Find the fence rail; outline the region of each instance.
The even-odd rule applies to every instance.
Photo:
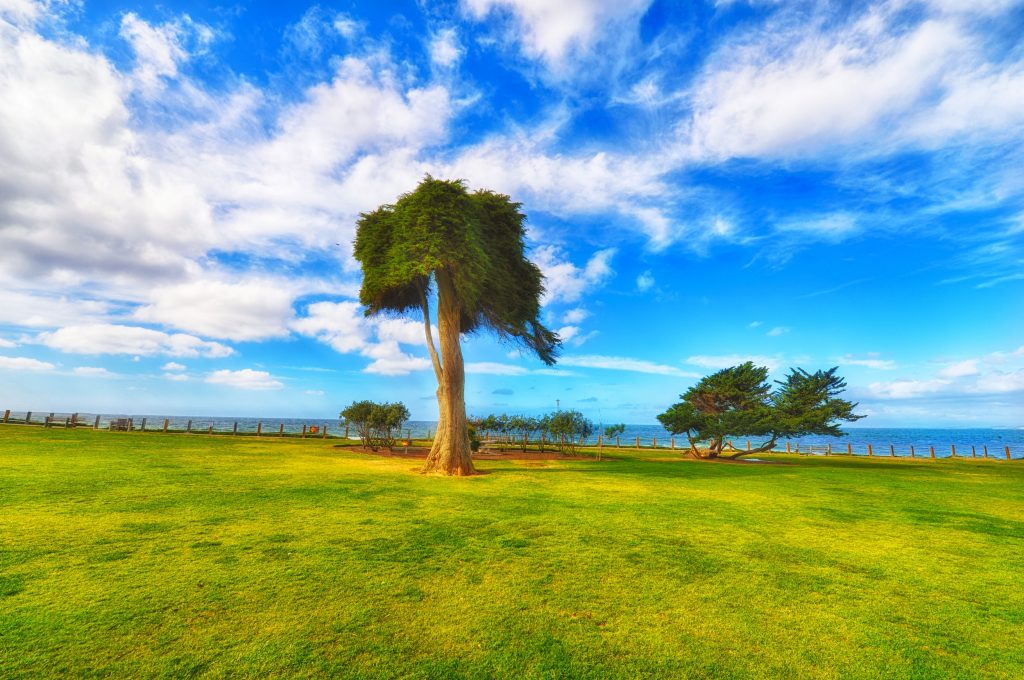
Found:
[[[1,423],[7,425],[30,425],[48,428],[82,428],[111,431],[177,433],[218,436],[239,436],[309,438],[350,438],[349,428],[321,421],[293,421],[288,424],[278,421],[249,419],[233,421],[216,419],[219,423],[231,422],[230,429],[216,428],[212,419],[162,418],[155,422],[146,417],[68,413],[17,412],[4,410]],[[848,442],[840,445],[826,444],[804,444],[792,441],[777,442],[771,453],[829,456],[837,455],[930,460],[944,458],[1007,460],[1024,459],[1024,446],[1014,452],[1009,445],[995,443],[902,445]],[[690,443],[684,438],[668,437],[617,437],[613,439],[598,435],[573,440],[574,446],[602,449],[635,449],[687,451]],[[524,435],[483,432],[484,448],[499,449],[565,446],[565,437],[552,437],[546,434]],[[727,442],[727,454],[757,449],[760,442],[731,440]],[[431,433],[428,429],[426,437],[414,437],[430,441]],[[405,439],[413,439],[412,432],[407,430]]]

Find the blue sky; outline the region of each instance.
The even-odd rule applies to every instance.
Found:
[[[466,339],[468,410],[473,413],[579,408],[596,420],[648,423],[701,375],[751,358],[780,376],[790,365],[813,369],[838,365],[872,426],[1024,426],[1024,3],[1011,0],[899,0],[871,3],[617,0],[291,3],[240,4],[0,1],[0,409],[326,417],[358,398],[403,400],[417,419],[435,417],[434,385],[419,319],[364,319],[356,300],[361,275],[351,253],[356,216],[411,189],[426,172],[509,193],[528,213],[530,256],[548,276],[544,317],[565,339],[562,359],[552,370],[483,334]]]

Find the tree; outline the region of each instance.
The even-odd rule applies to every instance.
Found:
[[[774,391],[767,381],[768,369],[747,363],[724,369],[704,378],[680,397],[682,401],[672,406],[657,417],[665,429],[675,435],[686,433],[693,457],[717,458],[724,453],[726,436],[745,436],[766,437],[767,441],[749,451],[734,449],[729,458],[772,450],[779,438],[804,436],[810,434],[840,436],[839,421],[853,422],[863,417],[854,413],[857,404],[838,398],[847,385],[836,373],[837,367],[811,374],[801,369],[791,369],[784,381],[775,381],[778,386]],[[696,445],[700,441],[709,441],[708,448],[704,452]]]
[[[579,439],[590,435],[594,430],[594,424],[580,412],[573,410],[565,410],[549,415],[547,422],[547,430],[552,436],[553,442],[557,444],[560,450],[564,452],[574,453]]]
[[[456,475],[475,474],[470,452],[464,393],[464,365],[460,343],[461,335],[487,329],[537,355],[545,364],[554,364],[560,339],[540,322],[540,298],[543,292],[543,274],[524,254],[524,213],[508,196],[482,190],[470,193],[462,180],[446,181],[426,176],[413,192],[401,196],[398,201],[359,216],[354,253],[364,272],[360,296],[368,316],[417,310],[422,314],[429,353],[437,382],[439,427],[422,471]],[[433,339],[429,301],[436,291],[439,353]]]
[[[616,437],[621,435],[625,430],[625,425],[620,423],[621,424],[611,425],[604,428],[604,436],[608,439],[612,439]]]
[[[400,402],[379,403],[364,400],[354,402],[340,413],[340,419],[355,428],[364,447],[376,451],[382,448],[392,449],[404,423],[410,416],[408,409]]]

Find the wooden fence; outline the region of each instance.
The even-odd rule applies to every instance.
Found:
[[[172,428],[169,417],[153,424],[148,418],[118,417],[104,418],[98,415],[84,419],[79,413],[65,414],[24,412],[20,415],[5,409],[1,424],[35,425],[50,428],[86,428],[130,432],[148,432],[291,438],[350,438],[347,425],[332,432],[326,422],[303,422],[300,430],[287,430],[283,422],[257,422],[253,429],[239,428],[239,421],[233,421],[231,429],[216,429],[211,420],[188,420],[183,428]],[[1014,456],[1010,446],[999,444],[978,444],[958,445],[952,442],[947,446],[883,444],[877,448],[874,443],[810,445],[787,441],[778,443],[771,453],[787,453],[803,455],[839,455],[928,460],[946,458],[1013,460]],[[581,438],[573,443],[580,447],[603,449],[655,449],[685,451],[690,447],[686,438],[666,437],[616,437],[612,440],[599,435]],[[564,437],[553,438],[544,433],[533,436],[483,432],[483,444],[487,448],[556,447],[567,443]],[[727,442],[727,453],[758,448],[758,441]],[[412,432],[407,430],[405,439],[412,440]],[[430,440],[431,434],[429,430],[425,439]],[[1023,451],[1018,453],[1018,459],[1024,456]]]

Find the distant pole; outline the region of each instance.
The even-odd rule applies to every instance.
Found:
[[[31,419],[32,413],[33,412],[29,411],[26,414],[25,424],[29,424],[31,423]]]
[[[616,448],[621,448],[621,441],[620,436],[616,436]]]
[[[915,458],[915,449],[913,445],[910,445],[910,452],[911,458]]]
[[[238,422],[234,420],[232,434],[233,436],[237,435],[238,427]]]
[[[1009,446],[1005,446],[1005,452],[1006,460],[1012,460]]]
[[[258,421],[257,429],[256,434],[257,437],[261,436],[262,430],[262,422]]]
[[[95,418],[94,425],[94,430],[98,430],[99,429],[100,421],[100,417],[98,414]]]
[[[191,433],[192,431],[192,421],[193,420],[189,419],[187,425],[187,433]]]
[[[146,428],[147,418],[144,417],[141,423],[140,430],[144,432]]]
[[[951,444],[951,454],[953,458],[957,457],[956,451],[955,444]]]
[[[989,457],[987,447],[987,445],[983,445],[984,458],[988,459],[987,458]]]
[[[208,429],[208,434],[211,435],[213,434],[213,425],[214,424],[210,423]]]
[[[322,433],[322,438],[327,438],[328,434],[328,428],[327,423],[323,424]]]
[[[44,428],[49,428],[50,426],[50,416],[46,416],[44,419]]]
[[[597,444],[598,448],[601,449],[603,448],[603,437],[602,435],[598,435]]]
[[[971,445],[971,456],[972,458],[976,458],[976,452],[975,445]]]
[[[64,426],[66,430],[67,429],[71,426],[71,419],[68,417],[66,417]]]
[[[306,436],[307,430],[307,426],[304,422],[303,424],[301,436],[303,438],[307,437]]]
[[[853,454],[852,447],[852,443],[848,443],[848,447],[847,445],[848,451],[848,455],[852,455]]]
[[[652,448],[657,448],[657,442],[656,437],[652,437]]]
[[[827,456],[832,454],[832,446],[831,442],[828,442],[826,450],[826,454]]]
[[[279,429],[279,436],[283,437],[284,435],[284,425],[285,424],[281,423]]]
[[[671,450],[675,450],[675,439],[673,435],[670,440],[670,444]]]
[[[4,424],[7,424],[9,420],[10,416],[10,411],[8,408],[5,412],[3,420]]]
[[[868,449],[868,455],[869,457],[873,457],[873,449],[872,444],[868,443],[867,447]]]
[[[350,425],[346,424],[344,434],[345,439],[349,439],[349,426]],[[430,439],[430,432],[428,428],[428,432],[427,439]]]
[[[130,432],[134,430],[134,422],[132,418],[128,418],[128,431]]]
[[[638,435],[636,438],[636,448],[639,449],[640,449],[640,438]]]
[[[894,445],[892,444],[890,444],[890,457],[894,457],[895,456]]]
[[[165,418],[164,420],[163,427],[163,433],[167,433],[169,425],[169,419]]]
[[[746,450],[749,451],[751,450],[751,443],[749,439],[747,440],[746,441]]]
[[[930,458],[933,459],[935,458],[935,453],[934,446],[930,444],[929,448]]]
[[[790,441],[787,440],[786,445],[786,451],[787,453],[791,453],[791,445]]]

